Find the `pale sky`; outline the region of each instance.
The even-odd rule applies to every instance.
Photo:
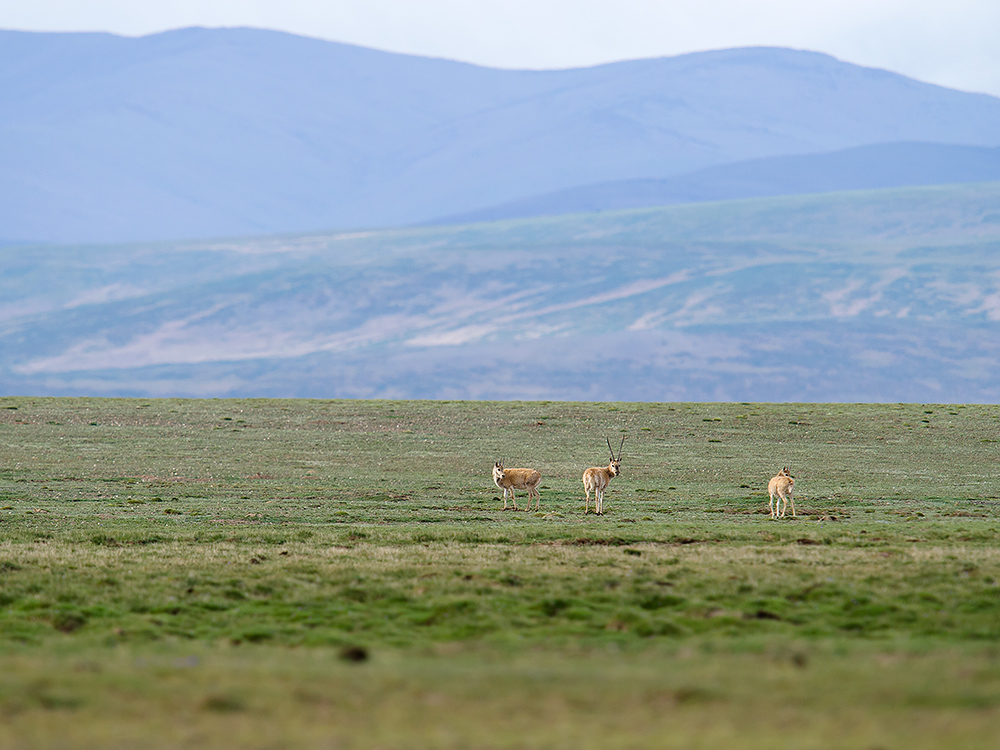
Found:
[[[922,80],[964,90],[1000,95],[1000,0],[43,0],[0,0],[0,28],[54,31],[104,31],[133,36],[189,26],[247,26],[273,29],[398,52],[448,58],[502,68],[562,68],[736,46],[771,45],[826,52],[848,62],[891,70]]]

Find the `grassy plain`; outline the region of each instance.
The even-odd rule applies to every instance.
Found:
[[[994,747],[1000,721],[1000,406],[971,405],[713,404],[73,399],[4,398],[0,408],[0,747],[483,747],[621,748],[658,747]],[[504,512],[489,471],[496,458],[543,472],[541,512]],[[624,434],[623,473],[609,488],[605,517],[583,516],[582,469],[607,460],[606,438]],[[796,477],[797,518],[772,521],[767,512],[766,480],[786,464]]]

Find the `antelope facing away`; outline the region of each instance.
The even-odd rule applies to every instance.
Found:
[[[498,488],[503,490],[504,507],[503,511],[507,511],[507,497],[509,491],[514,510],[518,511],[514,497],[514,489],[520,489],[527,490],[528,496],[526,511],[530,510],[531,500],[533,494],[536,498],[536,511],[540,506],[540,494],[537,488],[541,480],[541,475],[537,470],[525,468],[504,468],[501,461],[497,461],[493,468],[493,479]]]
[[[769,507],[772,519],[778,518],[778,507],[783,502],[780,517],[785,517],[788,505],[791,501],[792,517],[796,517],[793,494],[794,479],[791,475],[789,468],[785,467],[774,477],[768,483],[769,501]],[[780,500],[775,503],[775,494]]]
[[[608,467],[591,467],[585,471],[582,478],[586,494],[585,509],[585,516],[589,509],[589,500],[591,491],[595,491],[595,514],[603,515],[603,508],[604,492],[612,478],[619,476],[621,451],[625,438],[623,434],[617,459],[609,441],[606,437],[611,455]]]

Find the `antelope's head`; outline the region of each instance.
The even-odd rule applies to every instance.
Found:
[[[621,453],[625,437],[623,434],[617,457],[610,443],[610,439],[606,437],[610,453],[610,459],[608,469],[612,477],[616,477],[620,475],[621,471],[620,467]]]
[[[502,461],[498,461],[494,463],[493,471],[493,475],[494,481],[499,481],[503,479],[505,471],[502,464]]]

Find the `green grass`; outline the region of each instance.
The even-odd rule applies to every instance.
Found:
[[[1000,407],[980,405],[715,404],[112,400],[3,398],[0,412],[0,747],[130,747],[145,736],[148,746],[345,747],[992,747],[1000,722]],[[543,472],[541,512],[504,512],[489,471],[497,458]],[[608,489],[605,517],[583,516],[582,470],[607,460],[605,438],[624,435],[623,473]],[[785,464],[796,477],[797,518],[772,521],[767,512],[766,480]]]

